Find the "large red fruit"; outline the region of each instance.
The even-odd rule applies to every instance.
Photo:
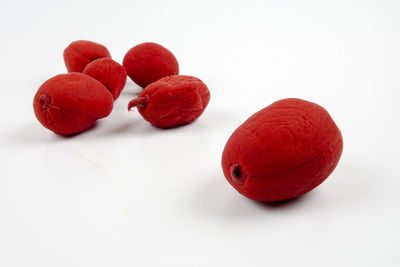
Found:
[[[123,65],[128,75],[135,83],[144,88],[148,85],[166,76],[179,74],[179,65],[174,55],[166,48],[156,43],[147,42],[135,46],[127,52],[123,60]]]
[[[113,98],[111,94],[100,82],[89,76],[79,73],[72,73],[68,74],[62,74],[52,77],[41,85],[34,97],[33,106],[35,114],[40,123],[45,127],[57,134],[68,135],[84,131],[92,126],[96,120],[107,116],[111,113],[113,106]]]
[[[274,103],[254,114],[235,130],[226,144],[222,157],[222,166],[225,177],[238,192],[251,199],[259,201],[275,201],[293,198],[308,192],[318,186],[329,176],[336,166],[341,156],[343,145],[341,133],[333,120],[325,109],[314,103],[299,99],[284,99]]]
[[[162,78],[146,87],[139,95],[139,96],[131,101],[128,106],[128,110],[136,106],[143,118],[151,123],[155,126],[162,128],[168,128],[191,123],[201,115],[209,103],[210,93],[206,85],[199,79],[191,76],[177,75]]]
[[[79,40],[73,42],[69,44],[67,48],[65,48],[63,55],[65,64],[67,68],[68,72],[82,72],[86,66],[86,65],[95,60],[101,58],[111,58],[111,55],[106,47],[98,43],[90,41],[84,40]]]

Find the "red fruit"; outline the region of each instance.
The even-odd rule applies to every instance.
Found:
[[[94,78],[100,82],[110,91],[115,101],[118,98],[126,83],[127,75],[124,68],[120,64],[109,58],[102,58],[93,61],[86,66],[83,73],[90,76]]]
[[[94,60],[101,58],[112,58],[107,48],[100,44],[91,41],[83,40],[79,40],[71,43],[64,51],[63,55],[65,64],[67,68],[68,72],[82,72],[86,66],[88,64]]]
[[[45,127],[57,134],[66,135],[77,133],[84,131],[92,126],[96,120],[108,116],[112,110],[113,104],[113,98],[110,92],[99,82],[89,76],[79,73],[71,73],[69,74],[61,74],[49,79],[41,85],[34,97],[33,106],[35,114],[40,123]]]
[[[329,176],[336,166],[342,153],[343,143],[340,131],[326,110],[317,104],[299,99],[284,99],[274,103],[254,114],[235,130],[226,144],[222,157],[222,166],[224,174],[229,183],[240,193],[251,199],[259,201],[275,201],[293,198],[308,192],[318,186]]]
[[[147,43],[143,43],[133,47],[127,52],[123,60],[123,65],[129,77],[137,84],[143,88],[152,83],[166,76],[175,75],[179,74],[179,65],[174,55],[169,50],[158,44],[149,42]]]
[[[162,128],[167,128],[191,123],[201,115],[207,106],[210,98],[210,93],[206,85],[199,79],[194,77],[181,75],[176,75],[163,78],[149,85],[140,93],[138,97],[129,102],[128,110],[135,106],[137,107],[139,112],[144,118],[155,126]]]

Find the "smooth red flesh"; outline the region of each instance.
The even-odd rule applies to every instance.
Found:
[[[147,42],[135,46],[127,52],[123,60],[123,65],[128,75],[135,83],[144,88],[148,85],[164,77],[179,74],[179,65],[174,55],[167,49],[160,45],[155,43]]]
[[[326,110],[317,104],[299,99],[285,99],[276,102],[254,114],[235,130],[226,144],[222,157],[222,166],[224,174],[231,185],[239,192],[249,198],[260,201],[275,201],[293,198],[308,192],[320,184],[329,176],[336,166],[341,156],[343,143],[340,131]]]
[[[126,83],[127,75],[124,68],[118,63],[110,58],[102,58],[93,61],[86,66],[83,73],[90,76],[94,78],[103,84],[110,92],[113,96],[114,100],[118,98]]]
[[[107,116],[111,113],[113,106],[113,98],[111,94],[100,82],[89,76],[79,73],[71,73],[69,74],[61,74],[49,79],[41,85],[34,97],[33,106],[35,114],[40,123],[45,127],[57,134],[68,135],[81,132],[86,130],[92,126],[96,120]]]
[[[83,72],[86,65],[95,60],[101,58],[112,58],[107,48],[104,46],[95,42],[84,40],[79,40],[73,42],[66,47],[63,54],[64,61],[68,72]]]

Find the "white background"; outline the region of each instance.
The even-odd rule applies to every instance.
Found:
[[[119,266],[400,266],[400,190],[399,164],[400,66],[400,1],[348,1],[166,1],[0,1],[0,112],[1,116],[0,163],[0,267]],[[193,124],[175,129],[161,130],[153,127],[142,119],[137,111],[127,113],[127,104],[141,89],[129,81],[110,116],[98,122],[96,127],[82,134],[68,138],[57,136],[40,125],[33,114],[32,102],[36,90],[48,78],[66,71],[62,57],[63,50],[72,40],[87,39],[104,44],[119,63],[131,46],[147,41],[160,43],[172,51],[179,61],[181,73],[197,76],[207,84],[211,92],[211,101],[203,116]],[[223,148],[232,131],[253,113],[275,101],[287,97],[297,97],[318,103],[327,109],[341,130],[344,138],[344,151],[339,165],[327,181],[310,193],[293,201],[276,204],[261,204],[247,199],[236,192],[225,180],[219,163]]]

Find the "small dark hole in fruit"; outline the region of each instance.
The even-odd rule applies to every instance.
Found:
[[[234,175],[238,178],[242,177],[241,176],[241,171],[239,166],[238,165],[236,166],[235,167],[233,171]]]
[[[246,180],[247,176],[242,170],[239,164],[236,163],[232,165],[230,169],[230,174],[233,181],[239,185],[243,185]]]
[[[40,95],[39,99],[39,103],[42,107],[42,109],[47,109],[49,106],[51,102],[51,98],[47,95],[45,94],[41,94],[43,95]]]

